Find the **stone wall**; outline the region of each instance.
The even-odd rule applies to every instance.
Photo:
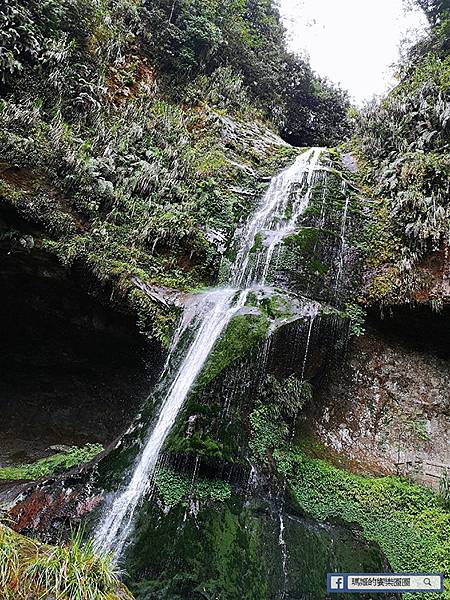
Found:
[[[310,424],[314,433],[327,448],[355,470],[378,474],[406,474],[416,481],[437,489],[441,478],[450,467],[450,363],[442,345],[433,348],[434,337],[430,328],[430,339],[417,335],[414,343],[409,336],[412,323],[404,322],[404,335],[395,327],[370,327],[365,335],[352,341],[346,361],[330,373],[313,402],[308,408],[305,418]]]

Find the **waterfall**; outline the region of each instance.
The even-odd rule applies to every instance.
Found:
[[[282,555],[282,565],[284,580],[283,599],[285,598],[287,589],[288,576],[287,561],[288,561],[287,546],[284,536],[285,527],[282,508],[279,513],[279,538],[278,542],[281,549]]]
[[[233,316],[245,305],[247,291],[240,292],[237,301],[232,303],[237,290],[231,289],[219,289],[202,298],[198,308],[206,310],[194,338],[161,406],[156,422],[149,435],[136,464],[131,479],[126,487],[115,499],[96,532],[95,538],[96,546],[109,550],[113,549],[116,556],[120,556],[124,545],[132,528],[134,514],[139,501],[149,485],[161,448],[171,429],[189,391],[200,372],[213,346]]]
[[[342,220],[341,227],[341,231],[340,235],[341,243],[338,269],[335,284],[335,296],[338,292],[338,288],[344,264],[345,246],[346,242],[345,237],[348,210],[349,206],[349,194],[346,194],[346,183],[344,180],[342,183],[342,191],[345,196],[345,202]]]
[[[298,156],[293,165],[272,179],[259,207],[247,223],[243,230],[237,232],[236,239],[238,249],[236,259],[231,269],[231,282],[238,287],[248,286],[255,283],[265,284],[274,250],[287,236],[295,232],[298,220],[308,206],[312,193],[317,174],[320,157],[325,149],[321,148],[313,148]],[[259,251],[252,252],[257,236],[263,237]],[[264,265],[261,272],[261,260],[264,256]],[[251,260],[256,253],[256,260]]]
[[[111,505],[107,506],[95,533],[95,546],[103,550],[112,551],[116,558],[120,556],[132,530],[136,510],[141,499],[151,485],[152,477],[160,453],[166,439],[189,392],[200,373],[211,351],[230,321],[245,305],[250,288],[265,283],[274,249],[287,236],[294,232],[298,220],[308,205],[311,196],[322,149],[313,148],[299,155],[292,166],[273,178],[257,209],[242,230],[237,231],[235,242],[237,249],[236,259],[230,270],[229,281],[233,287],[219,288],[198,296],[187,308],[172,341],[168,361],[179,348],[183,336],[187,329],[194,332],[192,339],[176,373],[167,383],[167,391],[156,418],[143,445],[143,449],[135,462],[130,480],[115,496]],[[258,235],[264,237],[261,247],[252,252]]]

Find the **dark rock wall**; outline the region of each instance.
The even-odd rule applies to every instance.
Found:
[[[114,310],[106,301],[89,295],[89,280],[85,273],[73,269],[71,274],[43,252],[19,247],[2,251],[0,256],[0,402],[2,417],[0,424],[0,464],[28,462],[47,454],[46,449],[55,444],[84,444],[90,442],[109,443],[116,437],[134,415],[138,404],[147,396],[161,362],[161,352],[157,344],[150,345],[138,333],[132,317]]]

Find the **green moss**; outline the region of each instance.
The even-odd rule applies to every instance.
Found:
[[[232,319],[228,326],[226,331],[213,350],[196,384],[196,391],[206,386],[220,374],[224,369],[256,347],[258,343],[264,339],[267,334],[269,325],[269,321],[266,316],[254,315],[238,315]]]
[[[377,199],[372,207],[370,219],[364,230],[364,236],[366,240],[366,248],[367,259],[370,265],[374,267],[378,267],[384,264],[394,262],[399,259],[401,251],[401,241],[395,233],[392,220],[387,202],[383,199]]]
[[[247,297],[246,306],[253,307],[257,307],[258,305],[258,297],[256,293],[254,292],[249,292],[248,296]]]
[[[167,441],[166,445],[166,449],[171,452],[178,454],[194,454],[198,456],[223,460],[233,463],[233,455],[224,448],[224,444],[213,439],[208,435],[203,432],[199,433],[195,432],[188,436],[186,434],[185,422],[182,427],[174,429]],[[200,420],[202,427],[208,417]]]
[[[196,498],[202,500],[209,500],[217,502],[223,502],[231,497],[231,487],[229,483],[218,479],[193,478],[187,474],[168,468],[158,468],[155,474],[155,485],[164,502],[167,507],[173,507],[189,498]]]
[[[327,164],[328,168],[324,179],[320,178],[312,188],[308,206],[301,216],[298,230],[284,239],[278,263],[278,269],[283,276],[289,280],[291,288],[301,292],[307,290],[310,297],[326,302],[344,304],[350,290],[350,276],[352,277],[351,288],[357,288],[360,283],[359,263],[361,254],[359,241],[363,217],[362,203],[353,183],[353,175],[346,172],[342,165],[340,153],[332,152],[327,158],[332,158],[337,163],[331,167]],[[343,252],[353,260],[343,260],[340,268],[340,257]],[[339,290],[334,290],[339,280]],[[345,246],[341,239],[344,234]]]
[[[287,427],[283,420],[279,419],[279,413],[277,407],[273,405],[263,405],[253,410],[250,415],[251,435],[249,446],[256,457],[266,463],[267,457],[266,452],[270,450],[283,445],[286,439],[287,431]]]
[[[260,311],[264,314],[270,319],[278,319],[290,317],[292,314],[290,303],[288,298],[282,296],[277,294],[273,294],[268,298],[264,298],[260,301],[259,305]]]
[[[201,503],[199,511],[187,518],[186,508],[180,502],[161,518],[161,512],[153,505],[146,506],[146,512],[140,516],[136,529],[137,542],[126,568],[132,580],[139,583],[132,588],[138,598],[160,598],[166,600],[179,600],[198,597],[254,600],[264,600],[274,597],[282,584],[283,578],[278,540],[277,522],[273,525],[268,520],[264,510],[254,514],[242,507],[242,500],[233,496],[227,500],[210,506]]]
[[[104,447],[99,444],[88,444],[83,447],[71,447],[66,451],[55,454],[48,458],[41,459],[34,463],[21,465],[14,467],[6,467],[0,468],[0,480],[33,480],[48,476],[90,461],[102,451]]]
[[[404,301],[407,295],[407,290],[401,276],[400,267],[397,265],[386,265],[381,272],[374,274],[371,279],[367,291],[368,302],[373,303],[395,304]]]
[[[319,230],[314,227],[302,227],[298,233],[287,236],[284,240],[284,244],[288,246],[294,246],[304,251],[308,252],[312,252],[318,240],[319,234]]]
[[[258,404],[250,414],[249,419],[251,430],[249,444],[251,450],[256,459],[267,463],[268,455],[277,448],[284,447],[288,437],[289,428],[288,423],[295,419],[306,402],[310,401],[312,397],[312,385],[306,381],[301,381],[293,375],[281,381],[269,375],[265,380],[260,390],[260,399]]]
[[[200,154],[198,163],[196,167],[197,174],[203,176],[220,175],[224,171],[225,171],[229,164],[224,153],[222,148],[218,147],[211,150],[203,154]]]
[[[139,599],[183,600],[204,596],[229,600],[267,600],[276,598],[285,585],[288,597],[322,598],[326,596],[326,573],[335,569],[337,563],[345,572],[376,572],[382,569],[383,560],[377,547],[360,541],[347,530],[340,528],[325,528],[310,521],[284,515],[284,536],[288,550],[286,561],[279,542],[280,529],[279,516],[269,499],[264,499],[249,486],[245,498],[234,493],[224,502],[193,502],[187,508],[181,500],[169,512],[158,502],[145,502],[137,520],[135,540],[124,566],[134,584],[132,589]],[[286,579],[283,568],[288,572]]]
[[[330,269],[331,268],[324,264],[317,258],[312,258],[307,264],[307,268],[309,272],[315,274],[324,276]]]
[[[245,320],[237,319],[238,329],[232,331],[240,345],[231,354],[219,355],[220,362],[211,364],[215,368],[209,373],[218,373],[205,385],[198,386],[189,397],[167,439],[164,451],[174,455],[192,454],[203,457],[209,465],[226,462],[234,465],[247,463],[249,452],[259,459],[264,459],[266,449],[272,450],[284,441],[287,428],[286,422],[291,423],[306,401],[310,400],[312,392],[310,384],[292,375],[279,381],[274,376],[264,376],[260,365],[261,334],[266,335],[267,317],[262,319],[256,315],[244,315]],[[264,325],[252,341],[249,326],[256,327],[260,321]],[[280,331],[285,332],[297,326],[289,324],[280,326]],[[273,318],[279,318],[281,313],[277,311]],[[244,347],[245,353],[238,357]]]
[[[319,520],[334,520],[358,525],[366,539],[378,543],[394,571],[403,572],[431,572],[444,573],[447,579],[450,574],[450,514],[440,499],[432,491],[396,477],[368,478],[351,474],[332,466],[321,460],[311,459],[299,451],[286,449],[273,452],[278,471],[286,478],[293,497],[302,511]],[[450,588],[447,580],[444,598],[450,598]],[[429,594],[428,598],[437,598],[442,596]]]
[[[262,249],[263,245],[263,238],[261,233],[257,233],[254,239],[254,243],[251,249],[250,248],[250,253],[256,253]]]
[[[239,383],[246,378],[246,367],[239,361],[239,369],[232,368],[224,371],[223,376],[219,376],[208,386],[191,395],[171,431],[164,447],[164,451],[173,454],[183,455],[190,454],[200,457],[208,464],[217,464],[218,461],[233,464],[244,462],[247,447],[246,440],[244,418],[242,412],[242,402],[245,401],[241,396]],[[218,398],[223,398],[224,389],[234,389],[232,402],[226,406],[227,419],[223,418],[224,406],[222,401],[218,402]]]

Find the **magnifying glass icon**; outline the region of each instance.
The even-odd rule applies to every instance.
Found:
[[[423,579],[423,581],[424,585],[429,586],[431,587],[432,585],[430,578],[427,577]]]

